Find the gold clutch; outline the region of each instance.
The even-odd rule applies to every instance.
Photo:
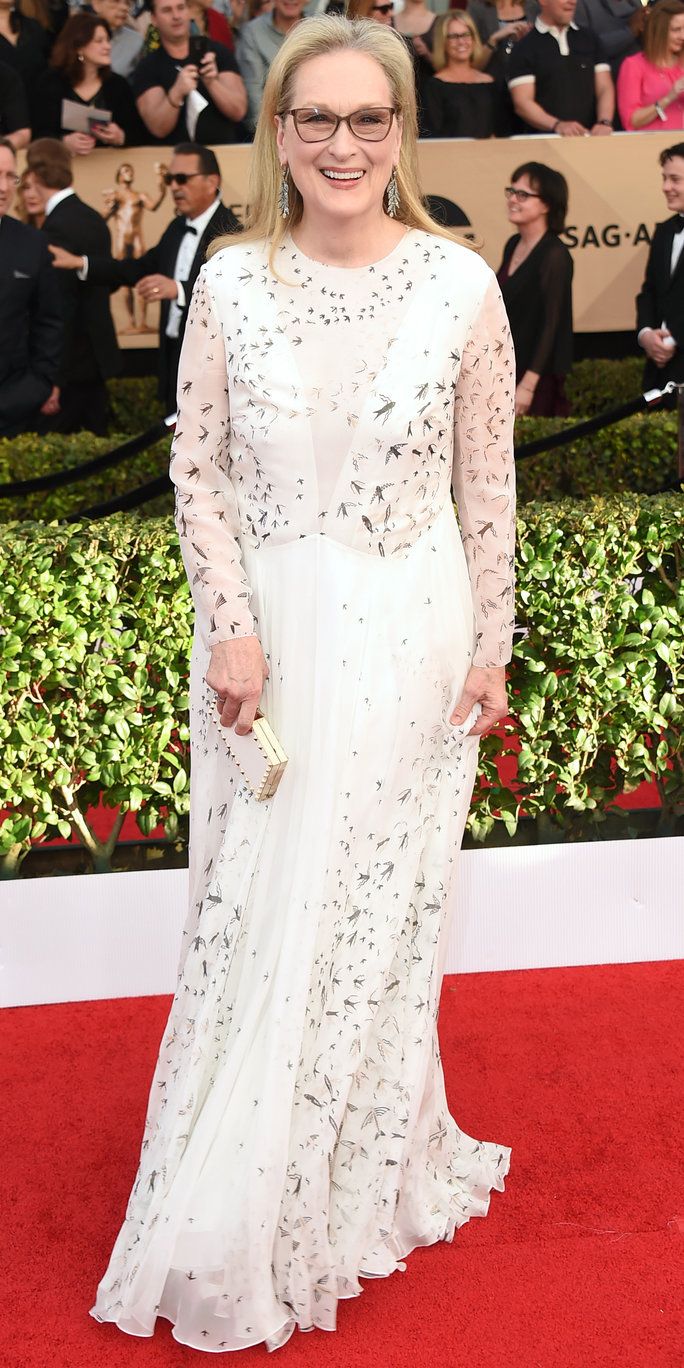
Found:
[[[217,721],[231,757],[258,801],[264,801],[275,793],[287,763],[288,757],[263,714],[257,714],[251,729],[246,735],[238,735],[234,729],[225,727]]]

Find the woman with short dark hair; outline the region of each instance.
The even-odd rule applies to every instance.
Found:
[[[131,90],[126,80],[110,70],[111,50],[111,31],[108,24],[97,15],[83,12],[70,17],[55,42],[50,62],[51,69],[37,83],[33,111],[33,135],[61,138],[75,155],[86,155],[98,145],[114,146],[137,145],[144,141],[143,132]],[[91,124],[89,132],[71,130],[63,108],[64,101],[107,112],[111,115],[109,121]]]
[[[516,415],[561,416],[570,412],[563,384],[572,363],[572,257],[558,235],[564,230],[568,204],[568,185],[563,175],[542,163],[529,162],[517,167],[506,190],[509,220],[518,230],[506,243],[498,276],[512,332],[516,357]]]

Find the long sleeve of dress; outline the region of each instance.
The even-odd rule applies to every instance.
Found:
[[[571,255],[556,238],[549,238],[544,245],[545,249],[539,268],[539,293],[543,302],[543,322],[525,368],[540,376],[557,369],[553,361],[554,353],[558,353],[559,333],[563,329],[567,335],[566,349],[572,349],[572,324],[570,295],[573,271],[573,265]]]
[[[178,420],[172,448],[170,475],[176,489],[176,521],[183,559],[193,595],[200,633],[207,649],[225,640],[253,634],[256,628],[249,607],[250,591],[241,558],[237,498],[231,479],[230,422],[224,342],[211,290],[203,267],[194,289],[180,359],[178,389]]]
[[[510,329],[497,281],[492,277],[472,324],[463,353],[455,400],[455,433],[452,484],[470,577],[476,624],[476,643],[473,665],[493,668],[507,663],[511,659],[514,621],[515,543],[515,472],[513,448],[515,361]]]

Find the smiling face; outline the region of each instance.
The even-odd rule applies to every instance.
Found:
[[[675,155],[667,160],[662,169],[662,186],[668,208],[671,213],[684,213],[684,158]]]
[[[464,22],[458,18],[454,18],[449,23],[445,33],[445,53],[447,60],[458,61],[471,61],[473,50],[473,40],[472,35]]]
[[[345,123],[340,123],[334,135],[321,142],[304,142],[296,131],[292,116],[276,117],[278,151],[281,165],[289,167],[291,177],[302,197],[304,208],[303,217],[336,223],[367,218],[369,222],[383,213],[383,198],[393,170],[398,164],[401,141],[401,121],[395,114],[385,139],[374,142],[357,137]],[[393,108],[394,100],[388,80],[380,64],[364,53],[342,50],[310,59],[302,64],[295,77],[290,108],[324,110],[337,115],[349,115],[358,111]]]
[[[537,188],[531,181],[528,174],[524,174],[511,183],[514,190],[521,192],[520,196],[512,195],[507,197],[508,220],[519,229],[528,225],[537,224],[548,220],[549,208],[538,195]]]
[[[103,26],[98,26],[95,30],[92,39],[80,49],[80,55],[87,61],[91,62],[98,68],[110,66],[111,57],[111,44],[108,32]]]

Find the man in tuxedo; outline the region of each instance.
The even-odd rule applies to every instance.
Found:
[[[661,388],[669,381],[684,382],[684,142],[662,150],[659,160],[662,171],[662,187],[667,205],[673,216],[656,226],[650,249],[644,282],[637,298],[637,325],[638,341],[647,356],[643,380],[644,389]]]
[[[178,363],[192,290],[212,240],[218,236],[239,231],[240,225],[234,214],[222,204],[220,197],[220,169],[214,152],[199,144],[181,144],[175,148],[165,179],[171,188],[177,216],[165,231],[157,245],[136,259],[116,260],[98,257],[78,257],[62,252],[52,252],[56,267],[76,269],[80,279],[110,285],[136,285],[139,294],[148,301],[160,301],[159,393],[168,414],[175,412]]]
[[[18,179],[15,150],[8,139],[0,139],[0,345],[0,436],[10,436],[20,431],[34,429],[41,405],[49,398],[56,377],[61,353],[63,331],[58,281],[51,264],[46,242],[37,230],[21,223],[9,215]]]
[[[71,276],[58,276],[65,324],[64,346],[55,390],[43,412],[47,414],[45,429],[67,433],[86,429],[102,436],[107,432],[109,409],[106,380],[120,370],[120,356],[109,305],[109,290],[102,285],[90,284],[84,289]],[[43,229],[50,245],[74,252],[91,252],[110,257],[111,249],[109,229],[100,214],[80,200],[73,190],[70,152],[60,140],[46,138],[33,141],[27,152],[27,174],[34,192],[41,199],[45,214]]]

